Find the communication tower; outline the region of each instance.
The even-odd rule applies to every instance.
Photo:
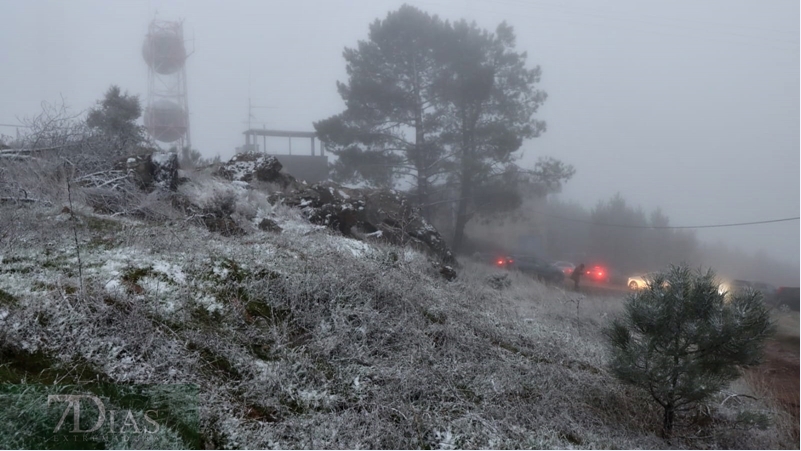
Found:
[[[185,44],[182,21],[163,21],[154,19],[149,25],[142,51],[144,59],[148,66],[148,87],[147,104],[144,114],[144,124],[150,135],[157,141],[165,143],[174,143],[181,153],[185,147],[191,148],[186,70],[185,62],[188,56]]]

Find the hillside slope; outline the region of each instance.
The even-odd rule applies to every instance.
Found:
[[[96,447],[217,448],[674,448],[678,447],[771,448],[785,446],[772,422],[757,429],[737,419],[742,411],[768,412],[758,402],[716,409],[711,421],[689,422],[672,443],[659,438],[660,413],[642,393],[621,385],[606,372],[599,328],[606,311],[586,298],[576,320],[570,294],[513,273],[501,279],[487,266],[465,262],[456,280],[447,281],[423,253],[377,242],[358,241],[308,223],[297,210],[269,204],[234,187],[240,203],[258,211],[255,222],[269,216],[282,229],[281,233],[253,229],[243,236],[227,237],[198,226],[175,213],[155,222],[94,214],[77,196],[73,203],[2,205],[0,260],[0,380],[9,408],[0,413],[0,442],[5,448],[47,447],[63,409],[48,408],[45,394],[89,392],[120,408],[125,387],[140,387],[136,404],[124,404],[140,414],[158,404],[162,410],[159,434],[123,434],[107,428],[81,438]],[[221,181],[198,180],[185,186],[185,192],[199,200]]]

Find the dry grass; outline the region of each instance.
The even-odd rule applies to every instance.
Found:
[[[57,374],[89,374],[120,384],[193,384],[199,387],[201,437],[205,445],[217,448],[595,448],[758,447],[776,444],[768,439],[776,424],[750,438],[742,423],[719,421],[698,432],[689,426],[683,439],[669,444],[658,437],[660,411],[643,393],[620,384],[606,372],[600,328],[622,303],[610,298],[577,297],[572,291],[545,286],[519,273],[508,273],[509,286],[494,288],[487,280],[496,270],[467,260],[455,282],[446,282],[424,255],[407,249],[346,239],[304,222],[296,210],[265,205],[263,196],[231,187],[238,197],[232,208],[248,221],[270,216],[285,229],[280,235],[252,229],[245,237],[224,237],[180,220],[163,223],[100,216],[76,207],[77,222],[67,221],[58,204],[51,207],[3,208],[1,231],[15,238],[0,245],[4,265],[0,271],[0,288],[15,301],[0,304],[0,344],[9,356],[43,355]],[[42,376],[17,363],[2,367],[2,382],[35,381]],[[84,296],[80,296],[72,244],[66,232],[77,226],[84,268]],[[186,189],[186,195],[215,199],[198,184]]]
[[[761,366],[745,372],[743,380],[748,391],[765,402],[774,420],[778,434],[776,438],[781,447],[798,447],[800,438],[799,431],[800,417],[799,406],[799,312],[775,312],[774,317],[777,327],[777,335],[767,344],[764,362]]]
[[[796,384],[794,392],[788,391],[786,386],[778,385],[773,377],[763,371],[757,369],[743,373],[744,391],[758,398],[764,405],[762,412],[774,426],[776,435],[771,437],[775,444],[774,448],[792,449],[799,447],[799,425],[801,421],[799,414],[799,395]]]

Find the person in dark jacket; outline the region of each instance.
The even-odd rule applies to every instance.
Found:
[[[580,278],[584,273],[585,271],[585,266],[582,262],[574,269],[570,276],[570,277],[574,282],[574,289],[578,291]]]

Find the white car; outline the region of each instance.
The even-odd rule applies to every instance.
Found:
[[[656,272],[650,272],[643,274],[639,275],[635,275],[628,278],[627,285],[631,290],[641,290],[646,288],[648,284],[658,273]]]
[[[629,289],[634,290],[641,290],[647,288],[648,282],[653,281],[654,277],[660,273],[658,272],[650,272],[641,275],[637,275],[629,277],[627,283]],[[718,292],[721,294],[727,293],[730,289],[730,284],[725,282],[718,284]],[[664,285],[666,287],[668,283],[665,280]]]

